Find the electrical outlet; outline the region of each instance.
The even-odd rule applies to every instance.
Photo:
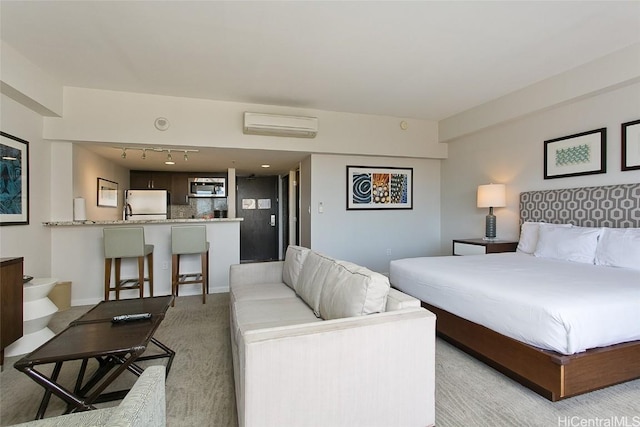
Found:
[[[162,269],[164,270],[168,270],[168,261],[167,263],[166,261],[162,263]]]
[[[391,256],[392,255],[392,251],[391,248],[387,248],[386,250],[386,254],[387,256]]]

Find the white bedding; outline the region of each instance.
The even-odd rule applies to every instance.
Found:
[[[390,283],[396,288],[432,305],[512,338],[531,345],[565,354],[573,354],[592,348],[630,341],[640,340],[640,270],[610,267],[540,258],[520,253],[502,253],[486,255],[410,258],[391,261],[390,267]]]

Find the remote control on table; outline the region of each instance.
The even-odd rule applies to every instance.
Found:
[[[139,320],[150,319],[152,314],[148,313],[138,313],[140,314],[135,314],[121,315],[115,316],[112,318],[112,322],[127,322]]]

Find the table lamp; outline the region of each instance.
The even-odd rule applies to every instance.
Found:
[[[504,184],[488,184],[478,186],[477,195],[477,208],[489,208],[489,213],[486,217],[486,230],[484,240],[496,240],[496,217],[493,213],[493,207],[506,207],[506,193]]]

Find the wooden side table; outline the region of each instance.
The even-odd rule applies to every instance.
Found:
[[[19,339],[23,334],[23,257],[17,258],[0,258],[0,370],[4,362],[4,349],[11,344]]]
[[[481,238],[474,238],[470,239],[453,239],[453,255],[478,255],[494,253],[509,252],[515,252],[518,245],[518,241],[496,240],[485,240]]]

